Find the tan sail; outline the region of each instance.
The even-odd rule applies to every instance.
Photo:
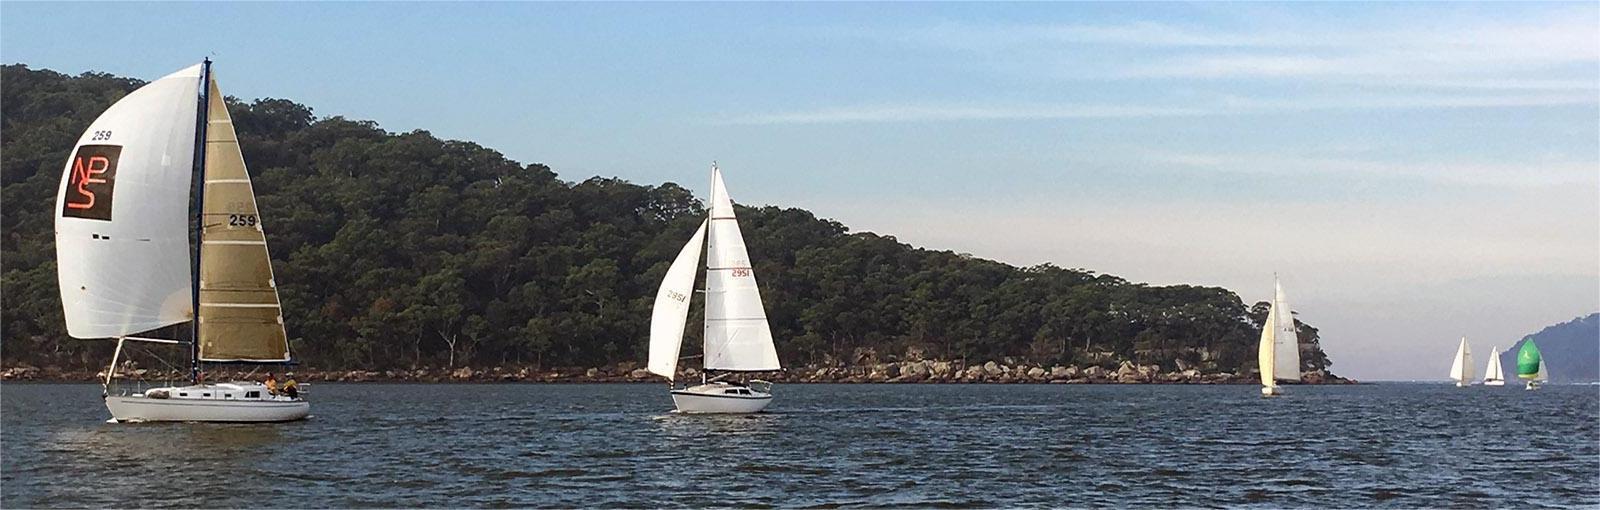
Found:
[[[251,183],[225,102],[213,77],[208,86],[209,107],[206,140],[200,269],[199,356],[202,361],[289,361],[288,345],[263,229]]]

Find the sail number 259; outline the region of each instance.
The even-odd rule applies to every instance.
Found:
[[[229,214],[229,226],[241,226],[252,227],[257,225],[258,220],[256,215],[250,214],[243,215],[235,214]]]

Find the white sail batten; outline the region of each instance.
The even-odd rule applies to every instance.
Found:
[[[189,244],[189,199],[195,148],[201,65],[195,65],[151,82],[116,102],[95,120],[81,136],[67,160],[57,197],[55,224],[59,285],[68,335],[77,338],[106,338],[130,335],[188,321],[193,317]]]
[[[650,372],[665,377],[670,381],[674,379],[696,275],[708,223],[703,221],[689,241],[683,247],[669,268],[656,295],[653,307],[647,368]]]
[[[1299,381],[1301,377],[1300,351],[1298,335],[1292,311],[1281,283],[1275,282],[1275,297],[1273,305],[1270,324],[1274,329],[1274,359],[1272,372],[1277,380]]]
[[[1496,347],[1492,347],[1490,355],[1487,363],[1484,381],[1487,382],[1504,381],[1503,371],[1500,361],[1500,353]]]
[[[1463,337],[1460,343],[1451,368],[1450,378],[1460,383],[1467,383],[1474,377],[1472,363],[1472,358],[1471,353],[1465,338]]]
[[[704,345],[704,367],[708,369],[744,371],[769,371],[781,368],[748,253],[735,217],[733,206],[719,170],[712,166],[711,209],[708,221],[706,309]]]

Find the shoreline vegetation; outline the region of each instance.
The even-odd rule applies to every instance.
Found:
[[[875,383],[972,384],[1259,384],[1257,373],[1206,372],[1193,368],[1179,371],[1163,370],[1158,365],[1138,365],[1125,361],[1113,370],[1101,366],[1049,365],[990,361],[970,364],[957,360],[921,360],[834,367],[806,366],[751,377],[779,383]],[[529,367],[475,367],[372,370],[275,369],[281,380],[292,376],[301,382],[345,382],[490,383],[497,382],[544,383],[664,383],[663,379],[641,368],[643,363],[625,362],[602,367],[533,368]],[[104,379],[106,372],[49,367],[16,366],[0,370],[0,381],[97,382]],[[118,370],[117,382],[161,383],[184,380],[188,374],[180,370],[139,368],[128,363]],[[208,381],[259,380],[269,371],[265,369],[249,370],[207,370]],[[1358,384],[1351,380],[1319,370],[1306,372],[1300,384]],[[679,370],[679,381],[693,381],[701,374],[693,367]]]
[[[459,367],[474,367],[464,380],[634,380],[625,362],[645,359],[654,296],[685,238],[705,219],[706,206],[690,188],[675,183],[643,184],[603,177],[562,178],[548,165],[515,161],[471,141],[441,139],[426,131],[390,132],[371,121],[313,115],[312,108],[284,99],[228,100],[227,105],[250,171],[293,358],[304,380],[454,380]],[[1050,265],[1017,266],[964,253],[913,246],[890,235],[858,231],[800,208],[735,206],[752,264],[780,360],[796,370],[769,376],[778,381],[1086,381],[1128,379],[1247,381],[1257,368],[1259,340],[1270,306],[1221,287],[1145,284],[1088,269]],[[57,376],[89,381],[113,356],[115,341],[73,339],[66,334],[55,256],[54,216],[65,156],[93,119],[143,81],[92,72],[75,76],[15,64],[0,66],[5,137],[0,138],[0,258],[0,290],[7,302],[0,310],[0,367],[58,367]],[[1314,373],[1332,370],[1315,325],[1295,321],[1303,369]],[[157,360],[187,359],[166,347],[129,344],[121,355],[148,370],[175,368]],[[996,361],[997,373],[956,362],[936,375],[904,374],[906,360]],[[140,336],[191,341],[187,321]],[[760,179],[759,168],[728,169],[731,183]],[[703,329],[689,327],[684,345],[703,344]],[[702,323],[704,306],[692,306],[686,324]],[[45,377],[41,370],[13,372],[14,377]],[[1269,289],[1270,268],[1262,268],[1261,292]],[[418,375],[400,367],[437,367]],[[1075,366],[1080,376],[1050,375]],[[1091,365],[1115,375],[1088,376]],[[553,370],[522,367],[585,367]]]

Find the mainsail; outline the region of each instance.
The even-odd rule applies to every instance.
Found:
[[[1474,376],[1470,349],[1464,337],[1462,338],[1453,362],[1450,373],[1450,378],[1460,383],[1465,383],[1471,380]]]
[[[707,255],[707,282],[704,348],[706,369],[741,371],[768,371],[781,369],[750,260],[720,171],[713,165]]]
[[[83,339],[120,337],[189,321],[192,316],[188,216],[201,65],[195,65],[149,83],[118,101],[91,123],[74,148],[64,170],[58,194],[55,225],[59,285],[68,335]]]
[[[1539,375],[1543,370],[1541,354],[1531,337],[1523,342],[1523,344],[1518,353],[1517,360],[1518,377],[1522,379],[1529,380],[1537,379]]]
[[[290,360],[287,339],[261,219],[231,117],[213,76],[209,82],[203,195],[200,261],[199,358],[204,361],[286,361]]]
[[[1500,358],[1500,352],[1497,347],[1493,347],[1486,367],[1486,373],[1484,381],[1489,382],[1503,381],[1504,379]]]
[[[651,372],[665,377],[670,381],[674,379],[696,275],[707,226],[703,221],[690,240],[683,247],[669,268],[657,293],[653,307],[647,368]]]

